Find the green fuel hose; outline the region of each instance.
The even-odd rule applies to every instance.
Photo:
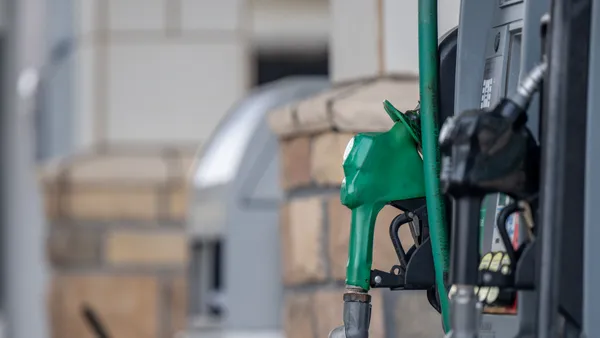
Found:
[[[440,303],[444,330],[450,328],[450,310],[444,278],[447,274],[449,269],[449,257],[448,236],[446,224],[443,198],[440,191],[439,177],[440,165],[440,157],[438,143],[438,125],[437,121],[439,93],[438,83],[439,79],[438,72],[438,38],[437,15],[437,0],[419,0],[418,5],[419,71],[420,93],[420,111],[425,182],[425,186],[428,214],[436,280]]]

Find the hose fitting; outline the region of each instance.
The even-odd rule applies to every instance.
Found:
[[[526,110],[528,107],[534,94],[538,91],[540,85],[546,73],[547,67],[547,63],[544,57],[544,61],[533,68],[528,74],[526,78],[521,81],[514,96],[510,98],[516,105],[523,110]]]
[[[452,329],[446,336],[446,338],[476,338],[478,337],[481,315],[481,305],[477,300],[474,287],[469,285],[456,285],[456,292],[453,297],[452,307]]]
[[[329,335],[330,338],[368,338],[371,315],[371,296],[361,289],[348,286],[344,295],[344,300],[343,317],[344,325],[336,328]]]

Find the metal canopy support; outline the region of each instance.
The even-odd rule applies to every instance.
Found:
[[[584,244],[584,293],[583,332],[584,336],[589,338],[597,336],[600,331],[600,321],[596,320],[600,317],[600,289],[597,284],[600,279],[600,266],[598,262],[598,254],[595,250],[600,238],[600,228],[597,218],[596,210],[600,202],[600,157],[598,153],[600,146],[600,136],[598,132],[600,128],[600,116],[598,110],[600,106],[600,96],[596,94],[600,91],[600,1],[594,0],[592,4],[592,13],[590,39],[590,57],[587,122],[586,180],[585,195]]]
[[[589,53],[590,41],[582,38],[590,35],[590,0],[576,1],[560,0],[553,2],[550,30],[551,34],[550,41],[551,50],[548,54],[548,82],[544,94],[544,131],[542,137],[542,147],[541,222],[542,226],[538,236],[541,244],[538,287],[539,293],[538,337],[555,337],[558,333],[558,309],[567,321],[567,327],[572,326],[577,328],[581,325],[582,309],[582,293],[583,271],[582,267],[583,249],[583,229],[585,202],[586,125]]]
[[[44,224],[40,196],[36,183],[36,169],[34,161],[33,134],[33,114],[37,92],[38,74],[43,58],[44,0],[3,0],[6,6],[4,16],[6,23],[3,33],[2,65],[2,100],[0,128],[1,191],[0,230],[2,269],[0,275],[2,279],[3,308],[6,319],[5,337],[18,338],[49,337],[47,322],[46,297],[47,274],[45,260],[45,247]]]

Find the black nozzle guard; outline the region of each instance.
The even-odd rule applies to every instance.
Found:
[[[521,199],[538,191],[539,177],[540,149],[529,129],[525,125],[527,118],[526,111],[509,99],[503,99],[493,110],[470,110],[446,121],[440,134],[440,148],[443,155],[441,181],[444,192],[455,198],[466,196],[483,196],[490,193],[503,193],[517,199]]]

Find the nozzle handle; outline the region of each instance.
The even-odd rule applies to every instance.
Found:
[[[346,275],[346,285],[360,288],[365,291],[370,290],[370,279],[372,263],[373,243],[374,233],[377,215],[384,206],[384,204],[364,204],[352,209],[348,259]]]

